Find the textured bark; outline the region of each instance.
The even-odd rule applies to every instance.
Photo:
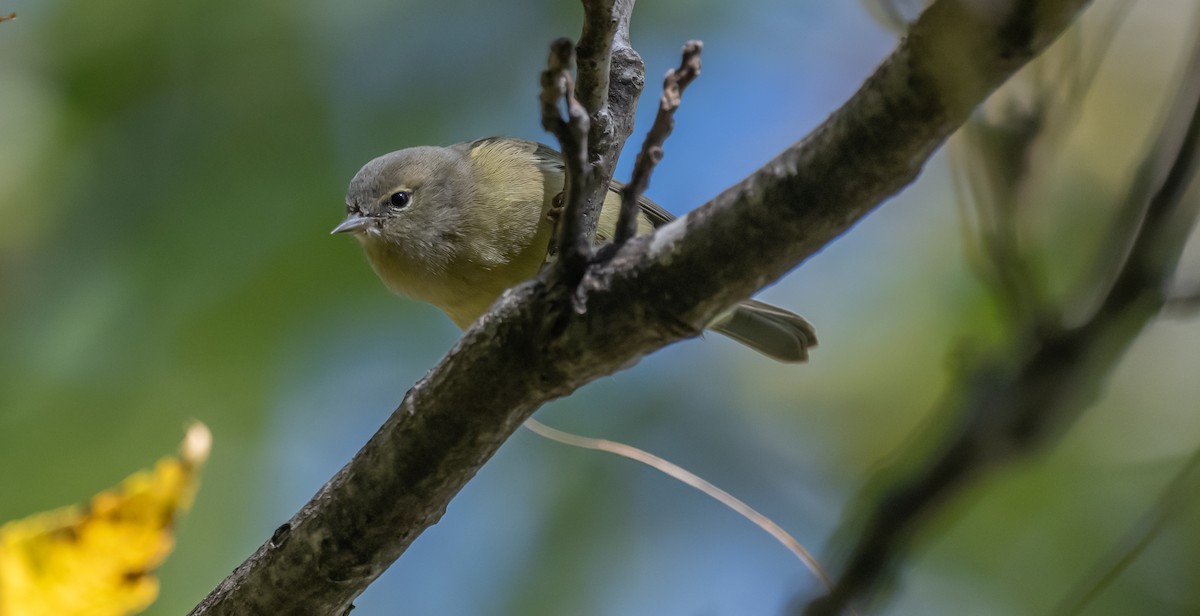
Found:
[[[987,95],[1059,35],[1086,0],[996,1],[940,0],[923,15],[906,38],[851,99],[813,133],[716,198],[649,237],[636,238],[587,266],[578,284],[562,285],[562,268],[548,268],[544,276],[509,291],[404,398],[399,407],[363,449],[263,546],[218,586],[192,614],[339,614],[427,528],[439,519],[451,499],[534,409],[599,377],[627,367],[661,346],[699,334],[706,322],[807,259],[916,177],[925,161]],[[641,78],[618,26],[610,72],[608,103],[625,120],[592,122],[592,145],[603,144],[601,167],[608,174],[629,128]]]

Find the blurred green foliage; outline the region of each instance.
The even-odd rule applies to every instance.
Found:
[[[0,520],[75,502],[172,450],[189,418],[203,419],[214,431],[215,447],[196,506],[163,573],[163,597],[150,614],[182,614],[253,550],[365,441],[404,393],[453,344],[457,331],[432,309],[386,295],[351,241],[326,233],[341,218],[344,184],[363,162],[389,149],[500,134],[539,139],[534,89],[549,39],[578,33],[579,7],[545,0],[444,2],[279,3],[11,1],[20,19],[0,25],[0,473]],[[635,443],[693,470],[763,510],[828,558],[828,536],[876,471],[921,449],[912,439],[945,386],[964,340],[983,345],[997,334],[995,310],[965,264],[950,182],[939,160],[915,186],[765,294],[815,321],[823,339],[809,366],[779,366],[716,338],[677,344],[549,409],[540,416],[556,426]],[[737,614],[777,612],[813,590],[813,580],[786,552],[716,505],[628,462],[568,449],[519,432],[431,530],[358,603],[364,614]],[[887,614],[1045,613],[1137,518],[1200,440],[1196,365],[1200,365],[1200,328],[1185,319],[1153,324],[1113,377],[1106,397],[1052,451],[983,481],[949,505],[909,564]],[[648,61],[648,102],[686,38],[706,40],[705,72],[689,92],[650,195],[677,213],[693,208],[803,134],[850,94],[892,45],[892,38],[853,3],[641,2],[633,39]],[[1130,177],[1187,42],[1188,1],[1162,0],[1133,10],[1058,162],[1035,234],[1044,239],[1049,275],[1081,267],[1097,240],[1091,233]],[[1089,613],[1196,613],[1200,534],[1195,499]]]

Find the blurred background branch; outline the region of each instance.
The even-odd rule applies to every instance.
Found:
[[[1058,616],[1072,616],[1081,613],[1110,587],[1117,577],[1127,570],[1134,560],[1138,558],[1163,530],[1170,519],[1177,516],[1196,491],[1197,471],[1200,467],[1200,449],[1197,449],[1185,462],[1150,508],[1104,557],[1082,576],[1079,582],[1064,598],[1062,602],[1052,613]]]
[[[893,487],[868,511],[861,535],[851,538],[848,560],[831,593],[810,603],[805,613],[814,616],[837,614],[846,605],[882,587],[923,525],[971,482],[981,480],[988,470],[1051,445],[1100,396],[1112,370],[1128,348],[1165,305],[1166,293],[1200,209],[1200,197],[1193,192],[1200,152],[1200,38],[1196,38],[1168,110],[1111,224],[1094,262],[1103,266],[1084,269],[1074,286],[1093,290],[1083,297],[1050,298],[1035,266],[1045,259],[1021,231],[1023,219],[1041,196],[1031,188],[1043,166],[1032,163],[1047,153],[1037,148],[1059,141],[1049,131],[1063,129],[1095,73],[1098,57],[1079,62],[1077,41],[1069,36],[993,97],[989,104],[1002,107],[999,116],[976,115],[958,135],[955,160],[967,189],[959,192],[975,206],[971,245],[977,246],[976,265],[1007,317],[1001,348],[966,359],[942,404],[939,417],[955,426],[919,469]],[[1065,68],[1085,73],[1077,78],[1044,78],[1045,72]],[[1111,12],[1108,24],[1118,24],[1124,12]],[[851,521],[843,536],[852,537],[859,522]],[[1078,322],[1066,321],[1062,315],[1086,315]],[[1065,227],[1055,240],[1071,237],[1072,230]]]

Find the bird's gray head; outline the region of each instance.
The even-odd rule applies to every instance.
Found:
[[[444,265],[458,252],[465,213],[474,196],[469,162],[458,152],[449,148],[421,146],[392,152],[368,162],[352,179],[346,194],[346,219],[334,229],[333,233],[352,232],[365,244],[382,243],[412,259],[431,260],[430,266]]]

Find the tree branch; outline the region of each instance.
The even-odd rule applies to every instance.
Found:
[[[534,409],[599,377],[627,367],[659,347],[698,334],[710,320],[809,257],[915,178],[925,161],[983,98],[1064,30],[1086,0],[1023,0],[1021,10],[976,12],[978,3],[942,0],[925,13],[909,35],[848,102],[805,139],[705,205],[647,237],[634,238],[619,249],[611,260],[590,266],[575,293],[585,295],[587,312],[578,318],[560,319],[572,311],[572,298],[546,274],[506,292],[437,366],[408,392],[400,406],[358,454],[297,513],[192,612],[198,615],[269,613],[339,614],[427,528],[439,519],[450,500]],[[618,26],[610,73],[609,103],[613,124],[632,117],[630,49],[622,44]],[[621,144],[595,138],[599,124],[593,116],[591,147],[602,155],[594,181],[606,181]],[[759,249],[743,250],[750,241]]]
[[[633,0],[599,0],[583,2],[585,14],[582,31],[576,52],[579,58],[580,78],[576,95],[590,114],[595,114],[608,103],[610,69],[613,46],[618,31],[624,23],[625,44],[628,45],[628,26],[634,4]]]
[[[591,122],[588,138],[588,159],[591,164],[590,177],[582,179],[584,188],[578,204],[573,205],[566,199],[565,211],[574,212],[577,220],[569,223],[578,233],[571,241],[575,253],[564,258],[559,269],[565,284],[573,287],[582,278],[596,234],[600,210],[607,195],[612,174],[625,142],[632,131],[638,98],[644,86],[644,63],[631,45],[628,31],[635,0],[584,0],[585,20],[579,43],[576,50],[578,71],[576,97],[589,113]],[[582,312],[583,302],[577,302],[578,309]],[[580,179],[568,177],[568,183]]]
[[[564,192],[564,206],[556,225],[555,240],[551,242],[550,255],[563,254],[567,269],[581,273],[591,254],[592,241],[581,226],[585,217],[581,210],[586,204],[586,191],[591,181],[592,167],[588,160],[588,133],[590,122],[587,112],[576,99],[570,70],[573,51],[571,40],[562,37],[551,44],[547,70],[542,73],[540,102],[543,128],[555,135],[560,144],[565,167]],[[566,118],[559,111],[560,100],[565,102]]]
[[[683,91],[699,75],[701,66],[700,56],[703,46],[701,41],[693,40],[684,44],[680,68],[669,70],[664,80],[663,91],[655,120],[643,143],[642,148],[637,156],[631,178],[621,191],[621,208],[613,243],[620,246],[636,235],[639,209],[638,202],[641,196],[648,187],[651,173],[663,156],[663,144],[674,128],[674,114],[680,105]]]

